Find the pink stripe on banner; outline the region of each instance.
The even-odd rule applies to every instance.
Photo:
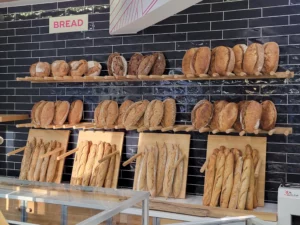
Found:
[[[130,4],[129,4],[119,19],[111,30],[112,31],[114,31],[117,24],[119,24],[120,20],[123,16],[128,10],[128,9],[134,0],[131,0]]]
[[[147,7],[144,12],[144,7],[142,12],[143,16],[145,11],[146,12],[151,5],[152,5],[154,1],[155,1],[157,0],[152,0],[152,1]]]
[[[157,0],[153,0],[155,1],[151,3],[153,5],[148,6],[148,7],[143,15],[147,14],[153,7],[157,2]]]
[[[115,17],[114,17],[110,23],[111,24],[119,14],[121,9],[122,9],[126,2],[125,0],[122,6],[121,6],[118,12]],[[118,3],[119,5],[120,0]],[[111,14],[112,16],[113,11]]]

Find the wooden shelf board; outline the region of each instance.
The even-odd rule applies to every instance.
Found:
[[[41,127],[30,123],[20,124],[16,125],[17,128],[24,128],[22,127],[31,128],[36,128],[55,129],[73,129],[94,130],[124,130],[125,128],[116,129],[116,127],[112,128],[112,127],[107,128],[103,127],[98,127],[93,123],[87,122],[83,122],[76,125],[73,125],[65,124],[61,126],[57,127],[53,126]],[[208,129],[204,129],[204,131],[199,130],[195,129],[190,125],[175,125],[172,129],[168,127],[167,131],[180,132],[198,132],[203,133],[212,132],[212,130]],[[257,134],[255,135],[262,134],[269,134],[270,136],[274,134],[283,134],[287,136],[293,133],[293,128],[289,127],[275,127],[272,133],[268,131],[258,130]],[[227,134],[233,133],[237,133],[239,132],[232,129],[231,128],[229,133],[228,131]],[[157,129],[154,130],[156,131],[166,132],[163,127],[161,130]],[[125,130],[138,130],[135,126],[134,128],[129,128]],[[154,129],[149,128],[151,129],[143,129],[143,133],[145,131],[150,131]],[[226,132],[218,132],[216,133],[210,133],[213,134],[223,134]],[[245,134],[241,135],[242,136]]]
[[[0,114],[0,122],[6,122],[13,121],[24,120],[29,119],[29,115],[25,114]]]
[[[25,81],[35,83],[53,83],[62,82],[66,83],[79,82],[118,82],[131,81],[135,82],[142,81],[177,81],[186,80],[190,81],[211,80],[237,80],[260,79],[271,79],[294,78],[294,72],[287,71],[285,72],[278,72],[273,75],[248,76],[218,76],[212,77],[208,75],[203,76],[199,77],[180,75],[164,75],[160,76],[158,75],[142,76],[140,75],[135,78],[131,75],[123,77],[103,76],[93,77],[84,77],[74,78],[69,76],[65,77],[44,77],[46,78],[40,77],[18,77],[16,81]]]

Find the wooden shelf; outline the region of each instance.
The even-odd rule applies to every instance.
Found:
[[[239,132],[233,129],[230,129],[225,132],[219,132],[215,130],[211,130],[208,128],[203,128],[199,130],[195,129],[194,128],[193,126],[189,125],[176,125],[173,127],[161,128],[163,127],[156,127],[146,128],[148,129],[143,128],[137,129],[137,127],[133,127],[127,128],[114,126],[110,127],[98,127],[93,123],[88,122],[85,122],[75,125],[66,124],[58,126],[54,125],[50,125],[45,127],[41,127],[31,123],[19,124],[15,126],[18,128],[33,128],[56,129],[81,129],[86,130],[90,129],[97,130],[125,130],[129,131],[131,130],[135,130],[139,132],[150,131],[155,131],[166,132],[170,131],[177,132],[196,132],[205,133],[210,132],[213,134],[228,133],[226,134],[235,133],[239,133],[240,136],[244,136],[246,133],[242,131],[243,132]],[[275,127],[273,130],[269,131],[260,130],[256,130],[254,134],[258,135],[259,134],[267,134],[271,136],[271,135],[276,134],[283,134],[286,136],[293,133],[293,129],[290,127]]]
[[[212,76],[205,74],[200,75],[200,77],[196,77],[192,75],[154,75],[146,76],[142,75],[136,76],[131,75],[115,77],[113,76],[103,76],[91,77],[87,76],[81,77],[76,78],[68,76],[62,77],[28,77],[22,78],[18,77],[16,81],[25,81],[35,83],[50,83],[63,82],[67,83],[76,82],[108,82],[137,81],[166,81],[189,80],[193,81],[204,80],[237,80],[260,79],[273,79],[294,78],[294,72],[287,71],[285,72],[278,72],[271,75],[246,76],[236,76],[233,74],[225,77],[216,75]]]
[[[29,119],[29,116],[25,114],[0,114],[0,122],[6,122],[13,121],[24,120]]]

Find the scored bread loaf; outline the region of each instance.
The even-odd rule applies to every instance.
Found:
[[[210,128],[213,130],[218,129],[219,114],[228,103],[227,101],[223,100],[219,101],[214,102],[213,107],[213,114],[212,118],[210,122]]]
[[[250,184],[250,180],[252,165],[252,160],[250,157],[246,157],[245,161],[244,159],[243,170],[241,180],[241,186],[238,199],[237,208],[238,209],[244,210],[246,205],[246,202],[248,191]]]
[[[234,129],[239,132],[243,130],[241,122],[242,114],[241,115],[242,108],[246,106],[247,102],[248,101],[240,101],[238,104],[238,115],[236,120],[233,126]]]
[[[247,49],[244,55],[243,68],[244,72],[248,75],[259,75],[263,67],[264,63],[264,49],[262,45],[257,43],[252,43]]]
[[[101,163],[100,162],[99,169],[99,173],[97,174],[96,181],[96,186],[99,187],[103,187],[108,170],[108,169],[110,162],[111,159],[108,159]],[[112,147],[109,143],[105,143],[103,157],[104,157],[112,153]]]
[[[216,74],[216,71],[215,64],[216,66],[215,62],[216,62],[215,60],[216,56],[216,52],[218,47],[216,47],[212,49],[211,56],[211,60],[209,69],[208,74],[212,76]]]
[[[102,105],[102,103],[105,101],[101,101],[97,106],[94,111],[94,121],[96,125],[96,126],[100,126],[99,116]]]
[[[138,68],[138,75],[148,75],[150,72],[154,64],[157,59],[158,55],[157,54],[153,54],[151,55],[145,56],[141,62]]]
[[[238,117],[238,105],[235,103],[231,102],[231,103],[226,104],[222,109],[219,114],[217,125],[219,131],[224,132],[232,127]]]
[[[112,67],[112,61],[115,56],[120,56],[120,54],[116,52],[111,54],[110,54],[107,61],[107,68],[109,76],[113,76]]]
[[[56,77],[60,77],[67,76],[69,73],[70,67],[68,63],[66,61],[62,60],[57,60],[53,62],[51,66],[51,71],[53,76]]]
[[[92,173],[93,166],[95,163],[96,155],[98,147],[98,145],[97,144],[93,144],[90,146],[90,150],[89,152],[87,161],[84,172],[82,182],[82,186],[88,186],[90,182],[90,180]]]
[[[40,150],[43,144],[43,140],[41,138],[37,143],[33,153],[32,156],[30,164],[30,167],[28,172],[27,179],[30,181],[34,181],[34,173],[37,163]]]
[[[46,101],[41,101],[39,105],[37,107],[34,114],[34,120],[36,125],[41,125],[41,115],[43,108],[47,103]]]
[[[110,126],[114,125],[117,119],[118,115],[118,106],[117,102],[109,100],[104,100],[102,104],[101,105],[100,111],[98,117],[98,124],[102,127],[106,126]]]
[[[161,125],[164,127],[173,127],[175,123],[176,117],[176,103],[174,99],[169,98],[163,101],[163,116],[161,121]]]
[[[198,76],[199,76],[202,74],[206,74],[208,71],[210,65],[211,57],[211,51],[209,47],[199,47],[192,58],[191,67],[192,72]]]
[[[151,197],[156,197],[157,193],[156,187],[157,175],[157,170],[158,154],[158,150],[156,146],[152,146],[150,150],[149,148],[147,159],[147,174],[146,176],[147,188],[150,193]]]
[[[101,72],[102,68],[101,64],[95,61],[88,61],[88,70],[85,75],[86,76],[99,76]]]
[[[143,101],[139,101],[131,105],[127,110],[124,116],[123,123],[125,127],[129,127],[136,126],[137,122],[143,117],[149,103],[149,101],[147,100],[141,100]]]
[[[76,183],[76,178],[79,165],[79,163],[81,155],[81,151],[82,151],[85,144],[87,144],[87,140],[85,143],[85,141],[81,141],[78,146],[77,148],[78,150],[76,151],[73,163],[73,167],[72,171],[70,184],[73,185],[77,184]]]
[[[37,143],[36,138],[31,139],[33,140],[27,142],[23,155],[20,171],[19,179],[21,180],[25,180],[27,179],[27,175],[30,168],[30,164],[33,153],[35,149]]]
[[[250,181],[247,197],[246,201],[246,205],[245,208],[249,210],[253,210],[253,206],[254,194],[255,184],[254,169],[254,165],[253,161],[252,154],[246,157],[249,157],[252,161],[251,172],[250,177]]]
[[[115,171],[116,159],[117,156],[115,155],[111,157],[110,160],[108,171],[106,176],[105,181],[104,187],[107,188],[117,188],[112,186],[113,184],[114,175]],[[112,153],[116,151],[117,151],[116,146],[117,145],[112,145]]]
[[[260,125],[262,129],[267,131],[271,130],[275,128],[275,126],[277,119],[277,111],[275,106],[273,102],[268,100],[265,100],[267,101],[262,102],[262,113],[261,118]]]
[[[101,165],[97,162],[103,158],[104,150],[105,146],[105,142],[99,142],[97,151],[94,164],[92,169],[92,173],[90,181],[90,186],[96,186],[96,181],[97,175],[99,172],[100,166]]]
[[[87,141],[85,141],[82,150],[78,153],[80,153],[79,158],[79,164],[77,168],[77,172],[75,176],[75,184],[77,185],[81,185],[85,169],[87,162],[88,157],[90,149],[91,142]]]
[[[55,103],[53,102],[47,102],[42,109],[40,116],[40,125],[43,127],[45,127],[51,124],[54,118],[55,110]]]
[[[183,181],[182,181],[184,169],[184,160],[185,159],[181,160],[181,161],[176,169],[174,176],[173,187],[173,192],[174,198],[179,198],[180,194],[181,194],[182,186]],[[177,148],[178,154],[178,158],[179,160],[182,156],[183,155],[179,147],[179,145],[175,145],[176,149]],[[177,161],[176,162],[177,164]]]
[[[166,143],[164,143],[162,147],[159,147],[157,142],[156,144],[159,151],[158,152],[158,156],[157,171],[165,171],[167,159],[167,153],[168,151]],[[161,195],[160,194],[163,188],[163,184],[165,173],[163,172],[158,172],[157,175],[156,189],[157,195]]]
[[[46,150],[47,150],[49,145],[51,144],[49,143],[44,144],[46,145],[41,145],[38,157],[36,166],[34,171],[33,180],[35,181],[39,181],[40,177],[41,165],[42,167],[43,158],[40,157],[44,154],[45,154]]]
[[[44,157],[43,160],[41,167],[39,179],[40,182],[45,182],[46,180],[46,175],[49,162],[50,158],[50,156],[46,156],[48,157]],[[56,146],[56,142],[55,141],[51,141],[45,153],[47,153],[51,151],[54,145],[55,146]]]
[[[54,125],[63,125],[65,122],[69,113],[70,107],[70,103],[67,101],[57,101],[55,104],[55,112],[53,122]]]
[[[55,178],[58,162],[57,158],[60,154],[60,152],[55,152],[57,153],[52,154],[49,161],[47,172],[46,178],[46,182],[54,182],[56,178],[56,176]],[[52,148],[53,146],[52,152],[55,148],[59,148],[61,147],[61,143],[60,142],[56,142],[56,146],[53,145]]]
[[[216,171],[214,183],[213,188],[212,195],[210,203],[210,206],[215,207],[218,205],[219,198],[222,188],[224,172],[225,162],[225,155],[223,150],[222,152],[221,148],[217,156]]]
[[[235,75],[240,76],[242,75],[244,71],[243,72],[243,67],[244,55],[247,49],[247,46],[244,44],[238,44],[233,47],[233,51],[235,55],[235,64],[233,72],[234,70]]]
[[[188,50],[187,50],[183,58],[182,63],[182,70],[183,74],[187,75],[188,74],[193,74],[193,71],[192,66],[194,54],[196,53],[197,49],[198,48],[192,48]]]
[[[36,111],[38,107],[41,103],[45,102],[46,101],[41,101],[36,103],[35,103],[31,111],[31,116],[32,122],[33,124],[37,124],[35,117]]]
[[[264,75],[268,75],[272,72],[274,73],[277,71],[279,62],[279,56],[280,52],[278,44],[275,42],[267,42],[269,43],[265,43],[263,47],[264,47],[264,62],[262,70],[262,72]]]
[[[231,48],[222,46],[220,46],[216,49],[215,56],[215,72],[221,76],[227,76],[233,71],[235,63],[235,58],[233,50]]]
[[[247,101],[243,106],[241,111],[240,120],[241,118],[242,129],[246,131],[248,133],[254,133],[254,131],[258,129],[260,125],[260,123],[262,112],[262,105],[255,101]]]
[[[136,53],[132,55],[129,62],[128,67],[128,75],[138,75],[138,68],[144,57],[141,53]]]
[[[213,113],[213,106],[209,101],[205,100],[200,100],[195,106],[192,111],[191,117],[192,123],[195,129],[199,129],[208,126],[211,120]]]
[[[220,200],[220,206],[223,208],[228,208],[229,200],[231,195],[233,184],[234,165],[234,156],[232,152],[229,152],[227,156],[226,155],[225,163],[223,180],[222,187],[221,195]]]
[[[123,56],[117,55],[119,56],[114,56],[112,59],[111,69],[113,76],[126,76],[127,72],[127,64],[126,60]]]
[[[153,54],[157,55],[156,56],[156,59],[154,64],[151,69],[150,74],[155,75],[163,75],[166,67],[166,62],[164,54],[162,52],[158,52]]]
[[[144,115],[144,126],[147,127],[154,127],[159,126],[163,117],[164,110],[163,103],[162,101],[158,100],[152,100],[148,105]]]
[[[70,125],[75,125],[79,123],[81,121],[83,113],[83,102],[80,100],[77,100],[73,101],[70,107],[68,118],[68,121]]]
[[[75,77],[80,77],[87,73],[88,71],[88,62],[85,60],[80,60],[78,61],[72,61],[69,63],[70,69],[70,73],[69,71],[70,76]]]
[[[205,206],[209,206],[211,200],[213,188],[215,176],[216,168],[216,164],[217,154],[213,154],[209,157],[207,167],[205,173],[204,191],[203,198],[203,205]]]
[[[258,206],[258,195],[257,197],[258,191],[258,179],[256,176],[255,179],[254,189],[253,200],[253,208],[257,208]],[[259,158],[259,154],[257,149],[253,149],[252,155],[253,161],[254,170],[255,172],[258,164]]]
[[[119,113],[117,121],[117,125],[119,126],[123,126],[123,120],[126,112],[131,105],[135,103],[134,102],[130,100],[127,100],[123,102],[119,108]]]
[[[31,64],[30,71],[30,75],[33,77],[46,77],[50,76],[51,72],[51,67],[49,63],[47,62],[39,62],[37,63],[36,63],[32,65]]]
[[[140,161],[140,167],[138,176],[137,185],[137,190],[140,191],[147,191],[147,161],[149,150],[146,146],[145,148],[142,157]]]

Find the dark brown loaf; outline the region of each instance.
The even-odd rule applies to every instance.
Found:
[[[126,59],[122,56],[117,56],[113,57],[111,66],[112,74],[115,76],[126,76],[127,72],[127,64]]]
[[[238,116],[238,105],[235,103],[228,103],[221,111],[219,114],[218,125],[218,130],[222,132],[224,132],[232,127],[236,120]]]
[[[174,126],[176,118],[176,103],[174,99],[169,98],[163,101],[163,117],[161,121],[161,125],[164,127],[170,127]]]
[[[47,126],[51,124],[54,118],[55,110],[55,103],[53,102],[47,102],[44,106],[41,112],[40,119],[40,123],[42,127],[43,127]]]
[[[260,125],[263,130],[267,130],[268,131],[274,129],[276,123],[277,117],[277,111],[275,106],[273,102],[268,100],[262,102],[262,113]]]
[[[279,48],[278,44],[274,42],[267,42],[269,43],[265,43],[263,47],[264,47],[264,65],[262,71],[262,72],[264,75],[268,75],[272,72],[276,72],[278,68],[279,58],[280,51]]]
[[[72,125],[78,124],[81,121],[83,112],[83,102],[81,100],[77,100],[73,102],[72,103],[69,111],[68,120],[69,124]]]
[[[217,48],[215,54],[215,71],[221,76],[225,76],[229,75],[226,73],[230,73],[233,71],[235,63],[235,58],[234,53],[232,49],[228,47],[221,46]]]
[[[252,43],[247,49],[244,56],[243,67],[244,72],[248,74],[246,75],[256,75],[261,72],[262,69],[264,64],[264,49],[262,45],[257,43]]]
[[[138,75],[138,68],[144,57],[141,53],[135,53],[131,58],[129,62],[128,69],[128,75]]]
[[[70,103],[66,101],[59,101],[55,103],[55,113],[53,121],[54,126],[55,125],[63,125],[65,122],[67,118],[69,111],[70,107]]]
[[[112,61],[115,56],[120,56],[120,54],[116,52],[111,54],[110,54],[108,58],[107,65],[108,72],[109,76],[113,76],[112,67]]]
[[[210,123],[210,128],[213,130],[218,129],[218,127],[219,115],[222,110],[228,103],[227,101],[221,100],[222,101],[218,101],[214,102],[213,109],[213,115],[212,119]]]
[[[127,101],[124,101],[121,105],[119,109],[119,113],[117,121],[117,125],[120,126],[124,125],[123,124],[123,120],[126,112],[131,105],[135,103],[134,102],[130,100],[125,100]]]
[[[199,47],[193,57],[192,62],[192,69],[193,73],[197,75],[206,74],[208,71],[210,65],[211,57],[211,52],[210,48],[206,47]]]
[[[194,127],[194,128],[199,129],[205,127],[210,123],[213,113],[213,106],[209,101],[205,100],[200,100],[195,106],[192,112],[191,119],[192,117],[192,123]]]
[[[197,48],[192,48],[188,50],[187,50],[183,58],[182,63],[182,70],[183,74],[194,74],[193,69],[192,71],[192,67],[193,59],[195,52],[196,54]]]
[[[239,76],[243,72],[243,67],[244,55],[247,49],[247,46],[244,44],[238,44],[233,47],[233,51],[235,55],[235,64],[233,72],[234,70],[235,75]]]
[[[158,55],[154,54],[146,56],[145,56],[140,64],[138,68],[138,75],[148,75],[150,72],[156,60]]]
[[[166,62],[164,54],[161,52],[157,52],[159,53],[153,53],[157,55],[156,60],[150,72],[150,74],[155,75],[163,75],[166,67]]]
[[[60,77],[67,76],[69,73],[70,67],[69,65],[66,61],[62,60],[57,60],[53,62],[51,66],[52,75],[55,77]]]
[[[215,154],[213,154],[209,157],[207,167],[205,173],[204,191],[203,200],[203,205],[205,206],[209,206],[211,200],[213,188],[215,178],[216,164],[217,155]]]

